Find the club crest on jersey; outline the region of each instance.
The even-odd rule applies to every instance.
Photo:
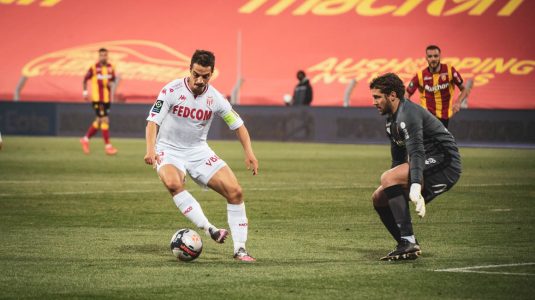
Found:
[[[446,81],[447,79],[447,74],[446,73],[442,73],[441,75],[441,79],[442,81]]]
[[[212,96],[208,96],[206,102],[207,106],[210,107],[213,105],[213,98]]]
[[[160,113],[161,109],[163,105],[163,100],[157,100],[154,105],[152,111],[152,112],[156,113]]]

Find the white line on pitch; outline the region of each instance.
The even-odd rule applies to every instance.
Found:
[[[531,273],[525,273],[505,272],[501,272],[481,271],[481,269],[499,268],[508,267],[524,266],[535,265],[534,261],[529,263],[504,264],[494,265],[474,266],[470,267],[456,268],[438,269],[433,271],[438,272],[443,272],[466,273],[473,273],[488,274],[509,275],[532,276],[534,276],[535,274]]]
[[[142,193],[155,193],[165,191],[165,190],[162,186],[162,189],[154,190],[124,190],[116,191],[118,190],[106,191],[102,190],[96,191],[77,191],[53,192],[55,191],[47,192],[36,192],[26,193],[22,192],[14,193],[0,193],[0,197],[30,196],[53,195],[78,195],[101,194],[119,194]],[[355,188],[370,188],[368,187],[359,187],[337,186],[317,186],[315,187],[290,187],[268,188],[247,188],[248,191],[283,191],[306,190],[338,189]],[[188,189],[192,192],[200,192],[205,191],[195,187]]]
[[[82,191],[60,192],[45,192],[23,193],[0,193],[0,197],[21,196],[30,196],[51,195],[71,195],[94,194],[117,194],[140,193],[153,193],[158,192],[164,190],[126,190],[124,191]]]
[[[115,185],[124,183],[147,184],[153,184],[159,182],[156,178],[155,180],[125,181],[96,180],[0,180],[0,184],[55,184],[53,183],[62,184],[80,184],[107,183]],[[533,184],[525,183],[483,183],[479,184],[457,184],[456,187],[491,187],[514,186],[528,186]],[[310,187],[304,186],[290,188],[293,189],[328,188],[376,188],[378,185],[345,185],[341,186],[319,185],[315,185]],[[276,182],[271,184],[278,189],[282,185],[286,185],[286,182]],[[269,189],[272,187],[262,187],[261,190]],[[253,190],[256,188],[249,188],[249,190]]]
[[[275,185],[270,187],[254,187],[246,188],[247,191],[286,191],[309,190],[347,189],[370,189],[377,187],[374,185],[342,185],[338,186],[326,185],[304,186],[285,186]],[[54,195],[71,195],[94,194],[118,194],[141,193],[152,193],[162,191],[160,190],[125,190],[119,191],[115,190],[111,191],[105,191],[101,190],[99,191],[88,191],[44,192],[40,192],[26,193],[22,192],[12,193],[0,193],[0,197],[27,196]],[[457,185],[460,187],[477,187],[500,186],[518,186],[524,184],[468,184],[466,185]],[[21,181],[25,183],[31,182],[34,183],[61,183],[57,181]],[[88,184],[102,182],[100,181],[72,181],[78,183],[84,183]],[[155,180],[153,181],[135,182],[135,184],[144,183],[148,183],[153,184],[159,182]],[[120,184],[124,182],[113,182],[114,185]],[[8,181],[0,181],[0,183],[4,183]],[[64,184],[69,182],[62,181],[63,185]],[[194,187],[192,191],[198,191]]]

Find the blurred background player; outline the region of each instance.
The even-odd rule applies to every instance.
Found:
[[[258,162],[253,152],[250,137],[242,119],[232,108],[230,103],[213,87],[209,83],[214,70],[215,58],[212,52],[197,49],[192,58],[190,65],[190,77],[177,79],[166,85],[160,93],[147,118],[146,137],[146,154],[144,159],[147,164],[155,166],[160,178],[172,196],[175,203],[183,215],[198,227],[202,229],[218,243],[223,243],[228,234],[227,230],[218,228],[209,222],[197,200],[185,189],[185,180],[187,172],[200,185],[207,186],[227,199],[227,215],[234,245],[234,258],[241,261],[251,262],[256,260],[246,252],[245,244],[248,236],[248,224],[241,186],[233,172],[222,159],[217,156],[207,143],[206,140],[211,123],[215,115],[222,118],[231,130],[235,131],[245,153],[245,162],[248,169],[252,169],[253,176],[257,174]]]
[[[374,105],[379,111],[381,115],[387,115],[386,126],[386,131],[391,141],[392,167],[381,175],[379,186],[372,196],[374,207],[384,225],[397,242],[396,248],[380,260],[416,259],[421,253],[420,245],[414,236],[408,200],[414,202],[416,206],[416,211],[420,217],[425,217],[426,204],[439,195],[449,190],[459,179],[461,171],[460,155],[454,138],[440,121],[423,108],[409,101],[404,99],[405,88],[400,78],[392,72],[373,79],[370,85]]]
[[[435,45],[431,45],[426,48],[426,59],[428,63],[428,67],[418,72],[409,83],[406,90],[409,99],[418,88],[420,95],[420,100],[421,106],[425,108],[439,119],[447,129],[449,124],[449,119],[460,110],[461,104],[469,94],[471,85],[467,88],[464,86],[462,77],[454,67],[440,62],[441,52],[440,48]],[[453,98],[454,89],[457,85],[461,93],[455,102]]]
[[[89,139],[97,133],[100,128],[105,145],[105,153],[109,155],[115,155],[117,151],[110,142],[109,125],[109,111],[113,98],[112,87],[115,81],[115,74],[114,67],[108,61],[108,51],[104,47],[98,50],[99,56],[99,61],[90,67],[83,81],[83,94],[84,100],[88,101],[87,81],[91,79],[91,86],[92,106],[97,116],[88,129],[86,134],[80,141],[85,154],[90,154]]]
[[[303,105],[310,106],[313,99],[313,91],[309,80],[306,76],[305,72],[300,69],[297,73],[298,84],[295,86],[292,99],[292,105],[297,106]]]

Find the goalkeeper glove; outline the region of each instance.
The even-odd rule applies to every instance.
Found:
[[[421,194],[421,185],[417,183],[413,183],[410,188],[409,197],[411,201],[415,204],[417,213],[420,218],[424,217],[426,212],[425,201],[422,195]]]

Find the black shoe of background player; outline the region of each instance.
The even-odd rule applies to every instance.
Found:
[[[389,253],[384,257],[379,260],[385,261],[404,260],[412,260],[417,259],[421,252],[419,245],[415,243],[412,243],[405,239],[401,239],[401,242],[397,245],[395,249]]]

